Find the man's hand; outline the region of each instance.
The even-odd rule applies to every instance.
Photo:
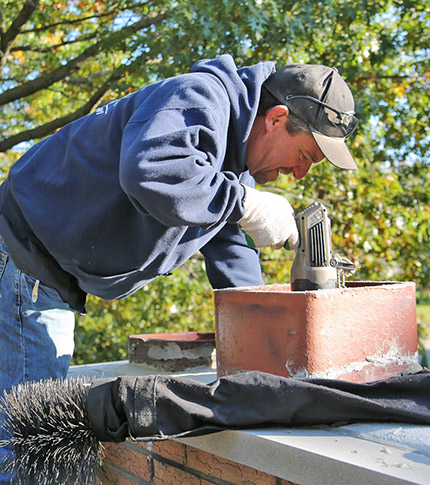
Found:
[[[272,247],[279,250],[288,239],[290,249],[295,249],[298,243],[299,236],[297,227],[294,216],[294,211],[289,203],[284,197],[268,192],[263,192],[244,185],[243,186],[245,190],[244,203],[245,211],[243,216],[239,223],[241,227],[253,240],[256,247]]]

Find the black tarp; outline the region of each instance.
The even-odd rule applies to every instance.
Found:
[[[129,437],[141,440],[152,440],[195,435],[226,429],[239,429],[263,426],[304,426],[324,424],[343,424],[357,422],[394,422],[430,425],[430,371],[424,370],[416,374],[396,377],[376,382],[361,384],[337,380],[285,378],[257,371],[248,372],[222,377],[210,384],[205,384],[189,378],[162,375],[98,379],[93,382],[88,395],[88,413],[91,427],[101,441],[122,441]]]

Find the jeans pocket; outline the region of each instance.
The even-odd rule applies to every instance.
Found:
[[[0,253],[0,279],[1,279],[5,269],[8,257],[9,256],[5,253]]]

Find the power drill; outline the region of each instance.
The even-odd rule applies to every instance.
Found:
[[[326,208],[321,202],[315,202],[296,215],[296,220],[300,238],[292,268],[290,281],[292,291],[301,291],[336,288],[344,286],[344,280],[345,274],[352,274],[356,268],[355,264],[345,258],[332,256],[331,225]]]

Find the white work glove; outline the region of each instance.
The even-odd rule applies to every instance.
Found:
[[[275,249],[280,249],[288,239],[290,249],[295,249],[298,244],[299,236],[297,227],[294,216],[294,211],[290,204],[284,197],[268,192],[259,191],[248,186],[243,185],[245,192],[244,200],[243,200],[245,211],[243,217],[238,221],[243,231],[252,238],[256,247],[271,247]]]

